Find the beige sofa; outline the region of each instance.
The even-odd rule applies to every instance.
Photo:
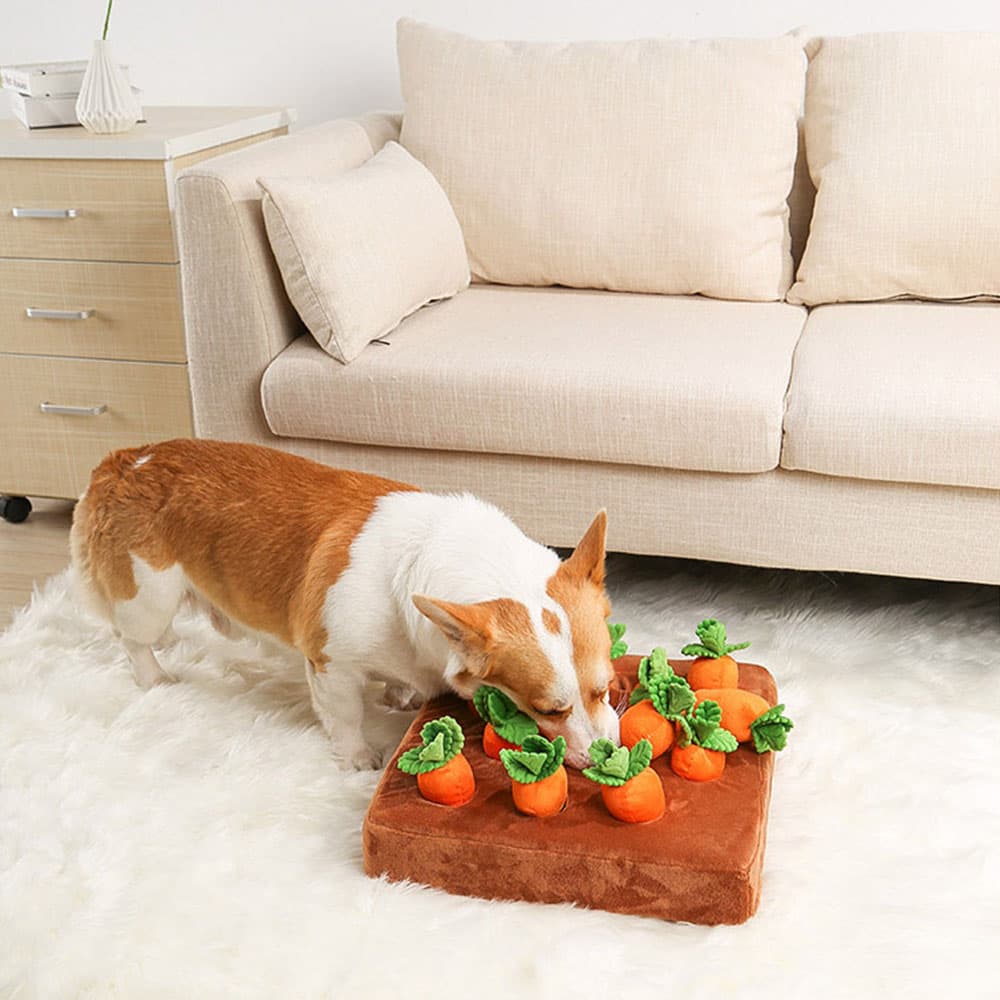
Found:
[[[373,343],[349,366],[332,361],[305,331],[286,296],[265,235],[256,180],[261,175],[326,175],[360,165],[400,132],[398,116],[374,114],[329,123],[199,164],[179,177],[177,207],[196,432],[201,436],[266,443],[330,464],[379,473],[438,491],[467,490],[495,501],[532,535],[554,546],[573,544],[597,508],[608,508],[610,549],[777,567],[868,572],[1000,584],[1000,305],[902,301],[825,305],[811,310],[785,302],[733,302],[697,297],[480,284],[407,317],[385,345]],[[808,230],[813,191],[801,165],[789,200],[796,257]]]

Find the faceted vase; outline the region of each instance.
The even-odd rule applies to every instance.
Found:
[[[127,131],[133,127],[142,115],[141,108],[125,74],[112,56],[108,43],[103,40],[96,40],[76,104],[76,114],[80,124],[90,131],[97,133],[115,133]]]

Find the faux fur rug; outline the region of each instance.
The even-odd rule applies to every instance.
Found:
[[[749,924],[709,929],[574,909],[479,901],[369,880],[361,867],[360,826],[377,775],[340,773],[332,766],[297,664],[248,640],[229,643],[199,617],[180,618],[163,662],[183,683],[142,694],[111,635],[73,607],[64,576],[50,581],[0,640],[0,996],[24,998],[406,997],[501,998],[843,998],[996,997],[1000,932],[1000,629],[996,588],[765,571],[620,557],[611,561],[615,619],[627,622],[633,651],[663,644],[675,652],[705,615],[722,617],[734,639],[752,638],[748,658],[770,667],[797,726],[777,763],[761,909]],[[385,718],[387,729],[401,733],[406,717]]]

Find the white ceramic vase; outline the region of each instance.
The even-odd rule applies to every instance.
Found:
[[[80,124],[90,131],[97,133],[112,133],[125,132],[132,128],[141,117],[141,108],[125,74],[112,56],[108,43],[103,40],[95,40],[92,55],[87,68],[76,103],[76,114]]]

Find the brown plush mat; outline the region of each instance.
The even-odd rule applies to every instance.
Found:
[[[486,757],[481,746],[483,723],[469,706],[452,696],[430,703],[415,720],[385,772],[364,820],[363,839],[365,870],[370,875],[419,882],[461,895],[540,902],[568,902],[606,910],[702,924],[737,924],[750,918],[758,907],[774,754],[759,754],[745,744],[728,757],[723,777],[712,783],[690,782],[673,774],[666,754],[652,764],[663,779],[668,809],[661,820],[641,825],[622,824],[605,811],[598,786],[569,769],[569,806],[560,815],[542,820],[522,816],[513,807],[509,779],[501,764]],[[446,714],[456,717],[466,735],[465,754],[476,776],[477,794],[467,806],[452,809],[427,802],[420,796],[414,779],[396,768],[398,754],[419,742],[419,730],[427,720]],[[760,665],[740,664],[740,686],[763,696],[772,705],[776,700],[775,681]],[[639,657],[627,655],[617,662],[623,694],[633,685]],[[686,661],[670,661],[678,673],[685,673]]]

